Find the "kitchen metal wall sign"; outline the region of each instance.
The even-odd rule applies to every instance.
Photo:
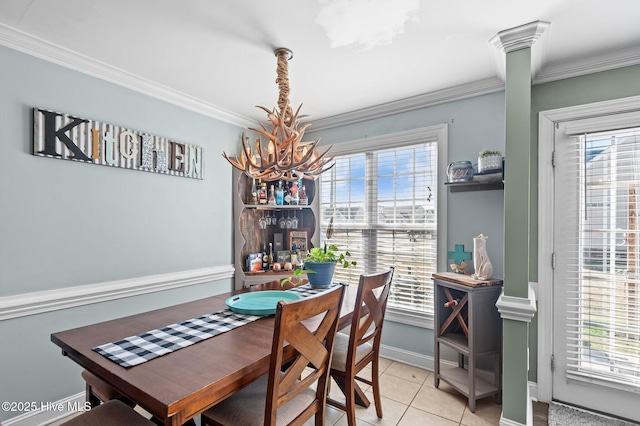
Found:
[[[42,109],[34,108],[34,155],[151,172],[198,179],[203,179],[203,147],[179,142],[137,131],[123,128],[118,126]]]

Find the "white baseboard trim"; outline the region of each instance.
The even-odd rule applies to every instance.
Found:
[[[539,401],[538,394],[538,383],[529,381],[528,383],[529,395],[531,400],[534,401]]]
[[[45,426],[64,418],[79,411],[83,410],[85,402],[85,392],[81,392],[71,396],[48,404],[42,408],[19,415],[3,422],[3,426]]]
[[[520,423],[503,417],[504,412],[501,415],[499,426],[530,426],[533,425],[533,407],[532,405],[533,401],[537,401],[537,383],[529,381],[527,389],[527,399],[528,403],[527,410],[527,421],[526,425]]]
[[[504,418],[502,414],[500,420],[499,425],[502,426],[525,426],[527,425],[508,419]]]
[[[381,345],[380,350],[380,356],[391,360],[400,362],[417,367],[433,371],[434,367],[434,361],[433,357],[385,345]]]
[[[46,312],[139,295],[232,278],[235,270],[232,265],[224,265],[190,270],[93,284],[0,297],[0,320],[4,320]]]

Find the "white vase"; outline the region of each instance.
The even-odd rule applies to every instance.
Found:
[[[482,234],[474,238],[474,250],[473,254],[474,260],[474,267],[475,271],[472,277],[479,280],[487,280],[491,279],[493,272],[493,268],[488,256],[486,248],[486,241],[487,237]]]

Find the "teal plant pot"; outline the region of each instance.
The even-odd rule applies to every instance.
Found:
[[[305,268],[307,271],[307,278],[312,288],[326,288],[330,286],[332,282],[336,264],[335,262],[319,262],[305,261]]]

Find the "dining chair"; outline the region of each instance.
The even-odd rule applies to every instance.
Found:
[[[247,426],[268,425],[301,425],[315,415],[315,425],[324,425],[326,402],[326,392],[329,378],[328,374],[341,306],[345,291],[343,285],[338,285],[333,289],[299,300],[290,302],[280,301],[277,305],[275,317],[275,326],[268,374],[254,382],[202,414],[200,423],[204,426],[237,425]]]
[[[364,396],[356,383],[356,380],[372,386],[377,417],[383,418],[380,393],[379,372],[379,353],[383,324],[394,271],[392,266],[388,271],[367,275],[360,276],[351,325],[349,335],[337,333],[330,370],[330,375],[341,389],[345,396],[345,404],[327,397],[327,404],[345,411],[349,426],[355,426],[355,405],[356,397],[362,400]],[[371,363],[371,380],[358,375],[362,369]]]
[[[120,400],[132,408],[135,404],[107,383],[87,370],[82,370],[81,375],[85,382],[86,386],[86,401],[90,403],[91,407],[97,407],[103,402],[105,402],[116,399]]]
[[[92,408],[97,407],[103,403],[113,400],[119,400],[133,409],[137,404],[122,394],[114,388],[92,373],[87,370],[82,370],[81,375],[85,381],[86,387],[86,401],[89,402]],[[195,426],[195,422],[190,421],[184,424],[186,425]],[[160,423],[153,417],[152,420],[156,423]]]
[[[138,413],[132,408],[119,400],[111,400],[75,417],[61,424],[64,426],[121,426],[125,425],[130,426],[155,426],[155,424]]]

